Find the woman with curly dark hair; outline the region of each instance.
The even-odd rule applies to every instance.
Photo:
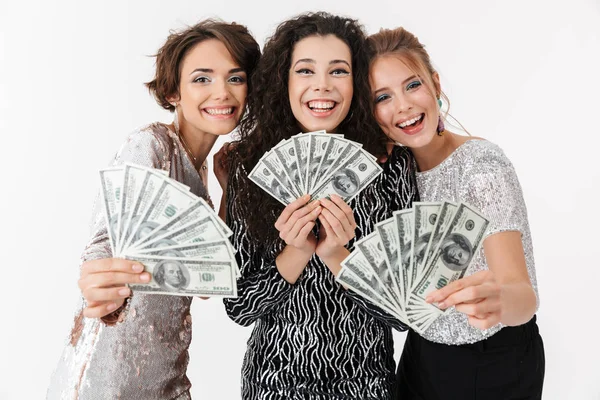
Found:
[[[373,119],[368,77],[368,62],[364,30],[355,20],[323,13],[308,13],[283,22],[265,45],[262,58],[252,78],[254,86],[248,97],[249,117],[240,124],[240,141],[229,149],[222,148],[220,158],[227,154],[229,173],[227,195],[227,222],[234,233],[232,239],[242,273],[238,283],[238,298],[224,300],[228,316],[237,323],[245,326],[255,323],[242,367],[242,398],[247,399],[390,399],[395,385],[392,327],[395,320],[346,290],[335,281],[342,260],[347,256],[355,241],[371,232],[377,222],[390,217],[393,211],[409,207],[415,195],[414,173],[410,153],[397,147],[383,166],[383,172],[347,205],[338,195],[309,203],[308,195],[299,198],[284,208],[246,176],[263,154],[280,142],[300,132],[323,130],[345,134],[345,138],[362,143],[365,149],[374,154],[385,154],[385,137]],[[217,169],[217,176],[226,173],[227,168]]]

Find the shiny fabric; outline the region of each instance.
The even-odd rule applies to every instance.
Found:
[[[519,231],[521,235],[527,269],[531,283],[536,294],[536,310],[539,305],[539,296],[535,268],[532,242],[522,190],[513,166],[504,153],[498,146],[486,140],[471,139],[461,145],[446,159],[433,169],[423,172],[418,172],[416,177],[421,201],[442,201],[465,202],[480,210],[490,221],[486,236],[505,231]],[[504,327],[501,323],[486,330],[480,330],[469,325],[466,315],[451,308],[447,314],[437,319],[422,336],[432,342],[456,345],[477,342],[492,336]],[[474,256],[472,263],[466,272],[465,277],[488,268],[482,245],[480,252]]]
[[[185,297],[134,293],[126,306],[101,320],[83,318],[84,299],[76,316],[70,337],[54,373],[47,394],[47,399],[88,399],[92,400],[137,399],[151,400],[190,399],[189,390],[191,385],[186,375],[188,360],[188,349],[191,339],[191,317],[189,313],[192,297]],[[206,187],[192,164],[176,134],[166,124],[153,123],[130,134],[110,165],[117,165],[128,162],[169,171],[170,177],[189,186],[194,194],[208,199]],[[81,257],[81,261],[112,257],[100,202],[96,200],[91,227],[91,238]]]
[[[236,189],[245,171],[239,166],[231,171],[227,198],[228,224],[233,232],[232,243],[237,250],[236,257],[242,274],[238,281],[238,298],[224,300],[227,313],[232,320],[243,326],[254,324],[242,368],[242,399],[247,400],[274,400],[287,399],[321,400],[392,399],[395,388],[395,368],[392,329],[405,330],[405,326],[369,302],[338,284],[330,271],[318,256],[314,255],[295,284],[289,284],[279,273],[274,261],[284,246],[282,240],[272,246],[250,238],[247,233],[242,206],[245,200]],[[393,211],[411,207],[416,191],[412,156],[406,149],[396,148],[383,168],[383,172],[350,203],[357,224],[356,238],[347,245],[351,252],[356,241],[373,231],[375,224],[392,216]],[[258,204],[253,212],[263,212]]]

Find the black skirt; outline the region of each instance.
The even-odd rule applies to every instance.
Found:
[[[434,343],[423,338],[413,331],[409,331],[397,371],[398,385],[398,400],[492,400],[541,399],[545,368],[545,359],[543,343],[534,316],[528,323],[515,327],[506,327],[488,339],[476,343],[456,346]]]

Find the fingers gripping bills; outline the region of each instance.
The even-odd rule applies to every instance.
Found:
[[[129,284],[132,291],[173,295],[191,296],[237,297],[236,277],[240,274],[234,256],[235,252],[228,238],[233,233],[204,200],[191,193],[188,187],[168,177],[164,171],[127,163],[121,166],[100,170],[101,194],[109,240],[114,256],[139,261],[153,277],[148,284]]]
[[[412,209],[396,211],[392,218],[379,222],[376,226],[376,230],[356,243],[354,251],[341,263],[342,268],[336,277],[336,280],[402,321],[419,333],[425,332],[432,323],[445,312],[425,301],[428,294],[462,278],[484,240],[489,221],[472,207],[464,203],[454,204],[449,202],[437,203],[423,203],[415,202]]]

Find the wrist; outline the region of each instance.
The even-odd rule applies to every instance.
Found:
[[[323,252],[317,254],[330,270],[334,276],[338,276],[337,275],[341,269],[341,263],[350,253],[344,246],[339,246],[329,251],[322,255]]]

